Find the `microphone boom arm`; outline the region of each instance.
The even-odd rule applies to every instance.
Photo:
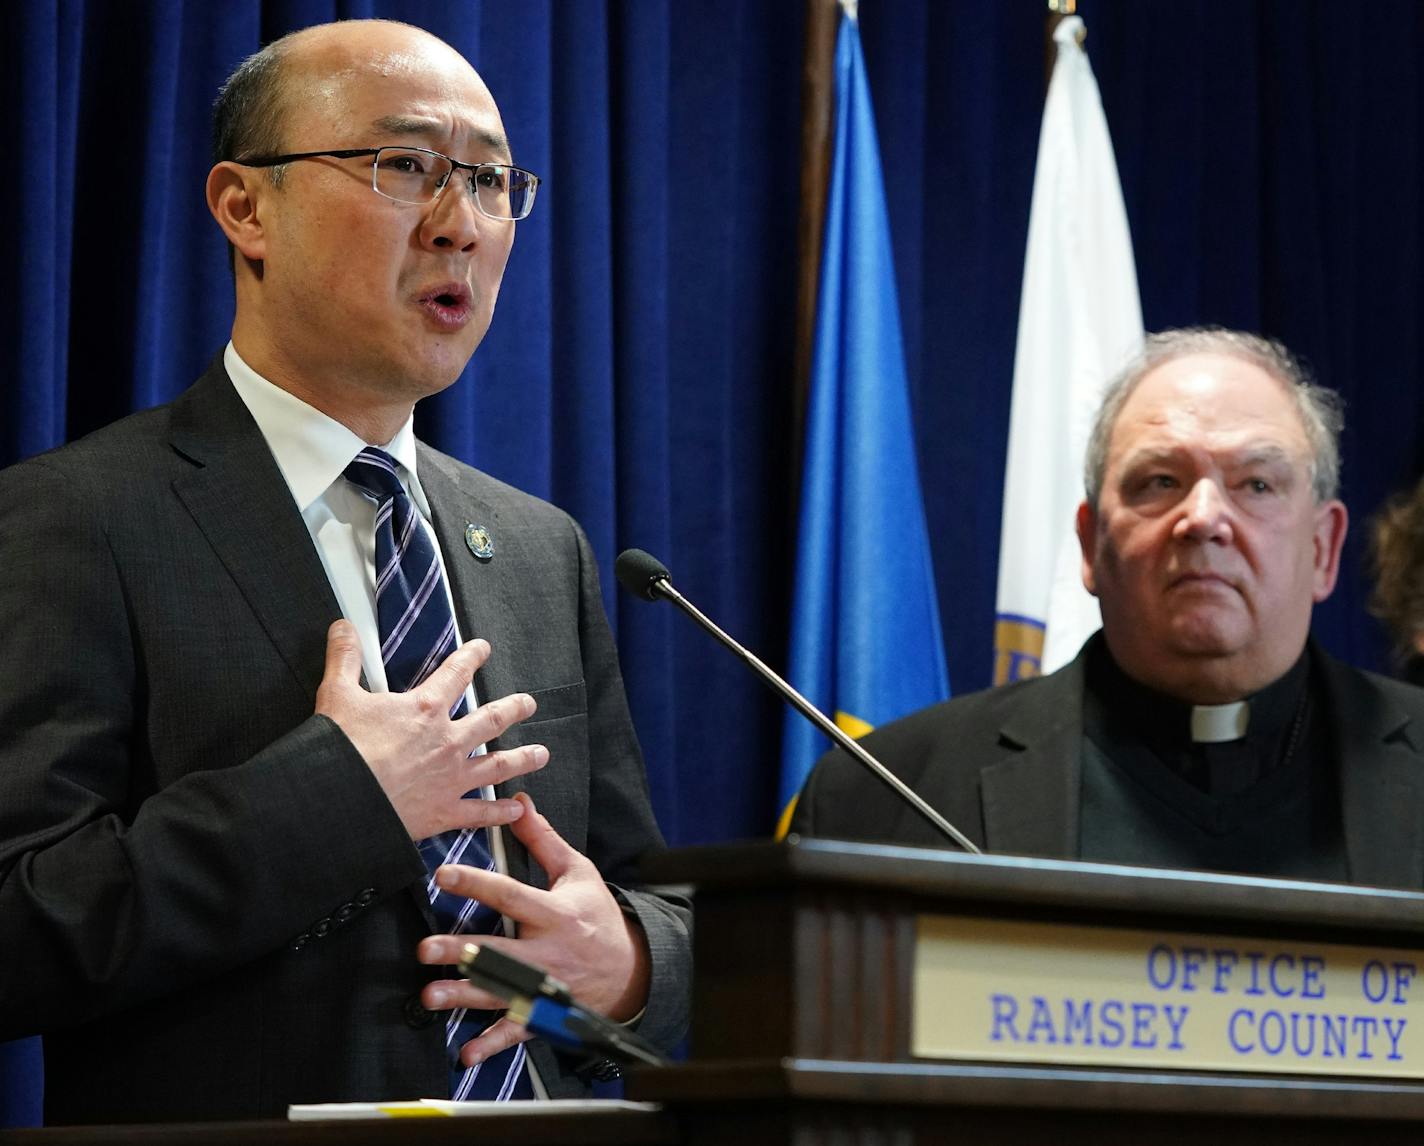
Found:
[[[895,791],[938,830],[966,852],[982,855],[981,849],[819,710],[798,691],[756,656],[736,641],[679,592],[664,575],[648,580],[644,594],[650,599],[655,595],[666,597],[690,616],[706,631],[740,658],[800,713],[815,724],[823,733]]]

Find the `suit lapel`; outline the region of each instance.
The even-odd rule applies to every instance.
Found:
[[[443,556],[462,640],[484,638],[494,651],[490,661],[480,671],[475,682],[480,701],[486,701],[512,692],[517,675],[513,662],[518,650],[510,649],[500,603],[513,596],[517,588],[510,584],[511,562],[499,560],[504,543],[498,513],[470,485],[459,471],[447,465],[439,455],[422,445],[418,447],[419,477],[432,512],[432,521]],[[484,562],[476,558],[465,540],[466,527],[472,524],[489,529],[496,555]]]
[[[1068,666],[1025,691],[1025,702],[1002,723],[998,734],[1002,756],[981,770],[981,793],[987,848],[990,852],[1070,859],[1078,856],[1084,662],[1082,654]]]
[[[310,536],[266,442],[227,377],[219,359],[173,406],[171,441],[174,448],[194,464],[191,472],[174,481],[174,490],[229,573],[303,689],[314,699],[323,673],[326,629],[341,613]]]
[[[1331,723],[1336,730],[1343,823],[1350,881],[1356,884],[1390,887],[1419,887],[1424,880],[1424,762],[1421,758],[1421,729],[1365,675],[1346,668],[1322,653],[1318,655]]]

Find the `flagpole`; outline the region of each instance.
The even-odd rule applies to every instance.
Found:
[[[995,684],[1050,672],[1071,660],[1101,623],[1097,605],[1082,584],[1080,551],[1073,518],[1082,495],[1081,459],[1104,384],[1143,342],[1143,323],[1127,216],[1101,97],[1085,51],[1082,19],[1068,11],[1074,0],[1056,0],[1049,18],[1056,57],[1044,105],[1025,254],[1006,463],[995,630]]]
[[[1044,91],[1047,92],[1057,58],[1057,46],[1054,37],[1059,24],[1065,18],[1076,14],[1077,0],[1046,0],[1048,10],[1045,22],[1044,65]]]
[[[805,429],[826,207],[832,153],[835,99],[834,58],[840,11],[838,0],[806,0],[801,93],[802,106],[798,240],[798,274],[793,392],[793,449],[790,461],[792,518],[800,491]]]

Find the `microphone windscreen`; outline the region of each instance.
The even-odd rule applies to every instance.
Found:
[[[659,580],[670,579],[669,571],[659,560],[645,551],[636,548],[623,551],[616,559],[614,569],[617,580],[629,592],[650,601],[657,599],[659,595],[654,586]]]

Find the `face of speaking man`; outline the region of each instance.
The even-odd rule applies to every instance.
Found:
[[[209,177],[209,203],[245,265],[238,270],[238,310],[233,337],[240,355],[261,374],[375,441],[402,423],[414,402],[454,382],[489,326],[514,234],[513,221],[490,219],[476,208],[459,171],[434,202],[404,205],[372,190],[370,157],[322,158],[291,162],[275,186],[261,169],[220,163]],[[287,152],[403,146],[428,148],[466,162],[511,162],[499,111],[481,79],[452,48],[417,29],[376,22],[349,22],[312,28],[296,37],[283,66],[281,150]]]
[[[1249,360],[1221,354],[1191,354],[1158,365],[1141,380],[1120,411],[1110,435],[1103,484],[1097,506],[1081,505],[1077,515],[1085,585],[1100,601],[1105,639],[1120,667],[1141,682],[1190,703],[1215,704],[1241,699],[1282,676],[1298,658],[1307,638],[1312,608],[1333,590],[1347,524],[1346,508],[1337,500],[1317,504],[1311,488],[1311,448],[1299,414],[1284,384]]]

